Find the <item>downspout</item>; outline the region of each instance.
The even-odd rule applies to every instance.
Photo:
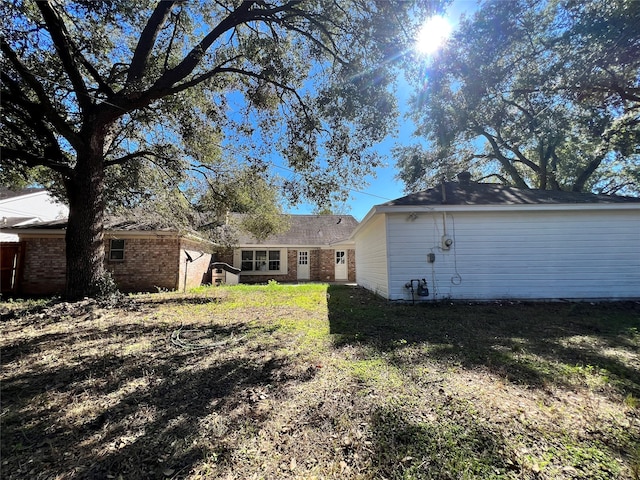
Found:
[[[186,289],[188,274],[188,264],[193,261],[193,259],[187,251],[188,250],[184,250],[185,256],[185,268],[183,286],[183,293],[186,293]]]
[[[188,274],[188,270],[189,258],[185,259],[185,269],[183,285],[183,293],[186,293],[186,287]]]

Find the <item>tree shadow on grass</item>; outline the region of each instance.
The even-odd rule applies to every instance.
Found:
[[[376,478],[399,479],[409,478],[418,479],[449,478],[499,478],[504,476],[508,470],[519,469],[516,465],[507,463],[504,454],[506,447],[503,437],[488,425],[470,415],[467,408],[451,400],[442,404],[438,412],[431,413],[428,418],[415,418],[415,412],[407,411],[395,406],[380,407],[373,412],[371,426],[375,450],[372,455],[372,463]]]
[[[137,306],[162,305],[170,304],[175,305],[196,305],[214,303],[220,303],[226,300],[225,296],[220,296],[196,294],[169,294],[165,296],[142,295],[138,297],[134,297],[128,300],[133,307]]]
[[[422,362],[428,359],[452,362],[470,368],[481,366],[518,384],[536,387],[552,385],[569,386],[570,380],[586,368],[603,374],[620,394],[640,397],[640,372],[637,367],[640,338],[640,303],[634,302],[595,304],[497,302],[488,304],[445,303],[413,305],[393,305],[361,288],[345,286],[329,286],[328,304],[330,327],[336,346],[357,343],[382,353],[394,363]],[[410,357],[404,356],[402,351],[411,346],[421,346]],[[617,352],[612,355],[604,350]]]
[[[248,342],[238,340],[219,349],[198,349],[180,348],[169,341],[170,327],[130,322],[103,329],[84,328],[71,335],[42,333],[42,339],[35,332],[30,338],[3,345],[2,399],[3,407],[2,426],[3,478],[60,478],[71,479],[116,478],[184,478],[204,459],[214,459],[217,466],[225,465],[237,447],[231,440],[235,433],[250,426],[255,429],[268,418],[269,413],[258,408],[259,400],[267,395],[275,395],[284,384],[309,380],[291,373],[289,358],[269,355],[251,348]],[[223,327],[211,327],[212,332],[197,336],[199,344],[225,337],[240,339],[248,333],[242,323]],[[145,337],[151,345],[150,351],[140,354],[127,354],[126,349]],[[62,353],[70,345],[77,347],[77,351]],[[113,349],[115,338],[119,346]]]

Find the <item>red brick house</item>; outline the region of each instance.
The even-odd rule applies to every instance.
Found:
[[[334,282],[355,282],[355,243],[348,239],[358,224],[357,220],[351,215],[287,215],[288,228],[285,232],[273,235],[263,240],[258,240],[250,234],[239,233],[235,248],[219,254],[218,259],[241,269],[240,283],[262,283],[272,279],[281,282],[300,282],[311,281]]]
[[[112,274],[119,288],[124,292],[168,290],[183,290],[210,282],[209,266],[211,261],[212,243],[194,235],[167,228],[133,222],[107,222],[105,229],[105,266]],[[20,267],[13,277],[17,280],[12,292],[29,295],[47,295],[63,293],[65,286],[66,269],[65,260],[66,256],[65,242],[66,220],[58,220],[11,228],[3,231],[19,235]]]
[[[287,215],[288,230],[259,241],[247,233],[239,233],[234,247],[218,253],[215,259],[241,269],[240,283],[262,283],[272,279],[281,282],[321,281],[326,282],[355,282],[356,275],[354,242],[348,239],[358,224],[357,220],[349,215]],[[120,290],[125,292],[156,291],[161,289],[182,291],[199,285],[212,283],[212,253],[216,248],[214,244],[197,236],[169,228],[139,222],[110,220],[105,224],[105,266],[112,274]],[[2,293],[33,295],[49,295],[62,293],[65,287],[66,267],[65,233],[67,220],[54,220],[9,228],[2,231],[19,236],[19,242],[3,245],[2,262],[15,265],[11,271],[3,272],[3,278],[12,278],[11,282],[3,282]]]

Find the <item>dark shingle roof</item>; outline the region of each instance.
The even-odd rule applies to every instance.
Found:
[[[120,218],[107,217],[104,224],[105,230],[128,231],[170,231],[175,230],[162,225],[156,224],[149,222],[140,222],[128,220],[124,220]],[[67,228],[67,218],[48,221],[36,222],[24,225],[17,225],[12,228],[18,229],[39,229],[48,230],[59,229],[63,230]]]
[[[324,245],[330,245],[342,241],[347,240],[358,224],[357,220],[351,215],[286,215],[289,228],[285,232],[273,235],[261,241],[256,240],[251,234],[241,232],[236,234],[238,244],[243,245],[297,245],[301,246]],[[178,229],[152,219],[136,220],[107,216],[105,220],[105,230],[116,231],[155,231],[178,232]],[[49,230],[62,230],[67,228],[67,219],[33,223],[26,225],[12,227],[21,230],[32,230],[36,229]]]
[[[273,235],[261,241],[256,240],[252,235],[245,233],[239,233],[238,244],[243,245],[259,244],[280,245],[330,245],[342,241],[347,240],[358,224],[357,220],[352,215],[286,215],[289,226],[288,230],[282,233]]]
[[[150,220],[139,220],[125,219],[121,217],[110,216],[106,216],[104,223],[105,230],[116,231],[129,231],[133,232],[137,231],[144,232],[156,231],[177,232],[180,229],[170,226],[165,222]],[[67,218],[48,221],[35,222],[23,225],[17,225],[12,227],[16,229],[33,230],[52,230],[57,229],[62,230],[66,230],[67,226]]]
[[[532,189],[522,189],[495,184],[470,182],[467,186],[457,182],[445,182],[437,187],[405,196],[383,204],[383,206],[445,205],[491,205],[546,204],[576,204],[640,202],[640,198],[632,197],[601,195],[585,193]]]

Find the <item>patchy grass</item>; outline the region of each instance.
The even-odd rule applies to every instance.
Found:
[[[272,285],[201,288],[187,294],[169,293],[131,296],[118,307],[104,308],[91,301],[69,304],[56,301],[2,302],[1,423],[2,477],[9,479],[168,478],[183,479],[213,478],[500,479],[640,478],[640,305],[636,303],[592,304],[526,303],[391,305],[356,287],[319,285]]]

